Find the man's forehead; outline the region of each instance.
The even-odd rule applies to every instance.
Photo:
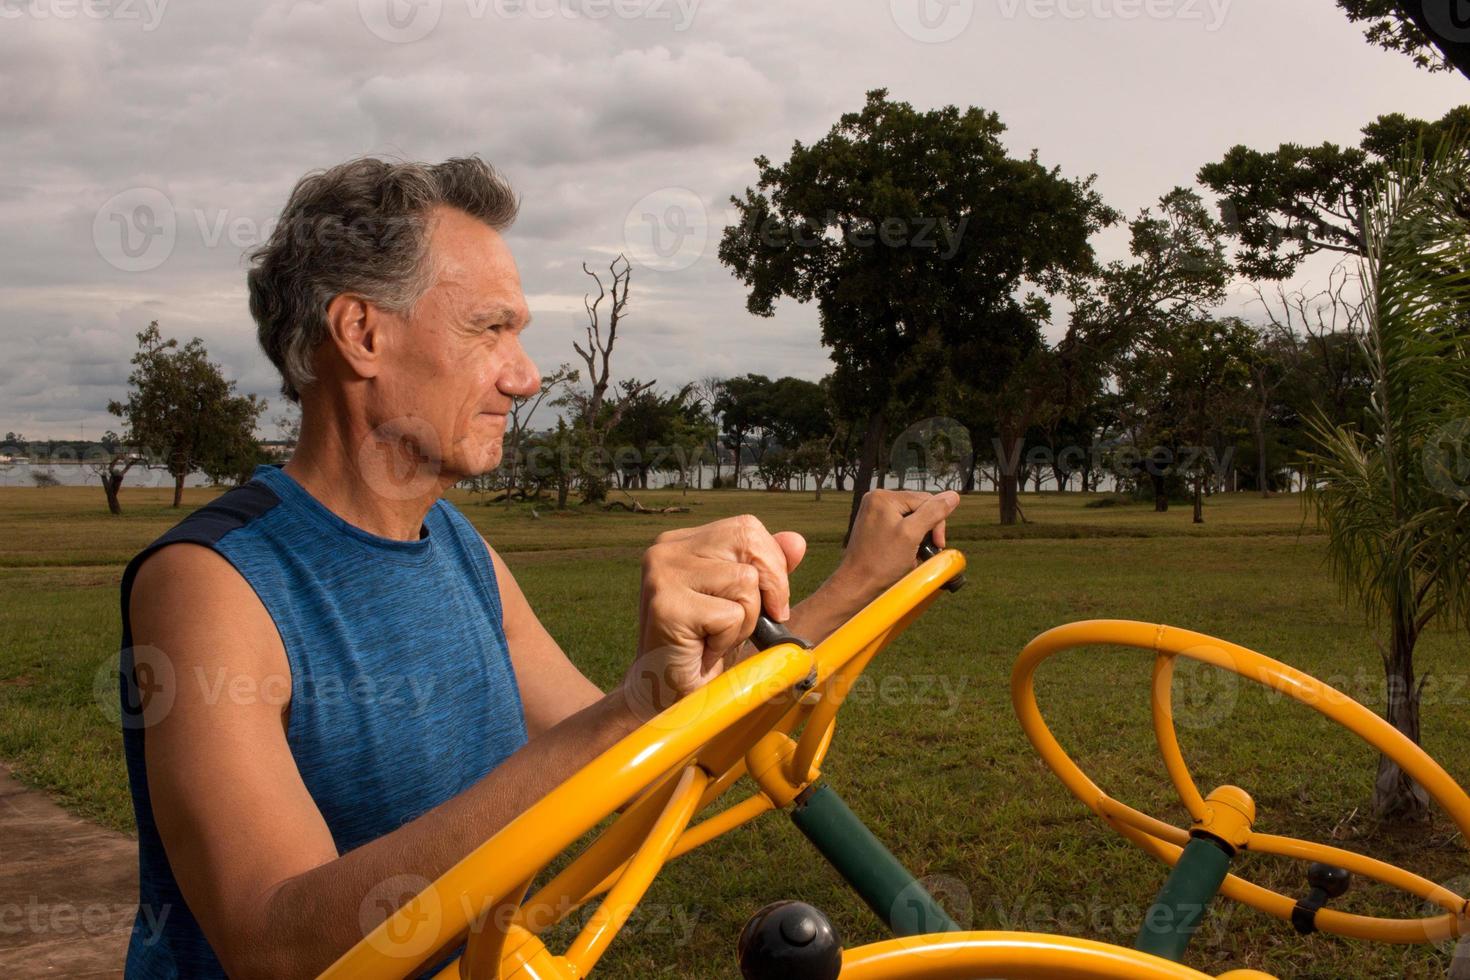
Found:
[[[516,265],[507,244],[498,232],[469,215],[450,209],[441,209],[435,216],[429,241],[438,267],[436,286],[460,294],[462,300],[472,306],[475,315],[497,315],[503,319],[529,319]]]

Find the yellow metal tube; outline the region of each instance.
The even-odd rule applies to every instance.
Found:
[[[1109,797],[1067,755],[1045,724],[1036,701],[1034,678],[1039,663],[1062,650],[1093,645],[1130,646],[1155,653],[1152,704],[1155,733],[1171,780],[1199,827],[1207,829],[1216,814],[1200,794],[1179,749],[1173,721],[1170,688],[1174,661],[1182,656],[1232,672],[1294,698],[1354,732],[1368,744],[1398,762],[1452,818],[1463,834],[1470,838],[1470,796],[1422,749],[1368,708],[1305,673],[1246,648],[1191,631],[1149,623],[1099,620],[1069,624],[1040,634],[1022,652],[1012,673],[1011,697],[1021,725],[1043,759],[1072,794],[1136,844],[1172,866],[1178,859],[1189,831],[1170,826]],[[1464,922],[1466,899],[1407,871],[1342,849],[1249,831],[1248,822],[1230,820],[1237,847],[1338,865],[1425,898],[1446,910],[1443,914],[1419,919],[1384,919],[1324,908],[1317,915],[1318,928],[1349,937],[1399,943],[1435,941],[1457,935]],[[1222,894],[1289,921],[1296,900],[1231,875],[1222,887]]]
[[[971,980],[980,976],[1004,980],[1207,980],[1208,975],[1174,962],[1121,947],[1077,938],[1013,932],[966,932],[936,934],[901,938],[844,951],[840,980]]]
[[[677,787],[661,815],[615,885],[565,954],[565,959],[583,976],[588,974],[626,921],[667,859],[676,841],[686,828],[708,782],[708,776],[698,766],[690,766],[683,773]]]

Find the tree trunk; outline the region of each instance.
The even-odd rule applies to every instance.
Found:
[[[1017,522],[1019,509],[1019,464],[1023,438],[1002,428],[1001,433],[994,441],[997,463],[996,483],[999,497],[1000,523],[1004,525],[1013,525]]]
[[[877,467],[886,426],[885,409],[878,409],[872,413],[868,420],[858,470],[854,480],[853,492],[848,527],[843,543],[845,548],[849,538],[864,496],[871,486],[874,471]]]
[[[1418,634],[1412,610],[1397,609],[1391,618],[1389,650],[1384,659],[1387,693],[1386,720],[1417,745],[1420,741],[1420,689],[1416,684],[1413,656]],[[1400,769],[1398,765],[1386,756],[1380,756],[1373,800],[1374,813],[1379,819],[1406,822],[1421,822],[1429,818],[1429,799],[1426,791]]]
[[[186,477],[184,474],[176,474],[173,500],[172,507],[177,508],[181,506],[184,484]]]
[[[1155,502],[1155,513],[1167,512],[1169,505],[1166,477],[1163,473],[1151,473],[1150,476],[1154,490]]]
[[[118,516],[122,514],[119,496],[119,491],[123,476],[105,473],[100,478],[107,500],[109,511],[112,515]]]
[[[1198,524],[1204,523],[1203,510],[1203,477],[1197,475],[1194,483],[1193,506],[1193,523]]]
[[[1470,934],[1462,934],[1455,948],[1451,964],[1447,976],[1447,980],[1470,980]]]
[[[1253,425],[1257,449],[1258,488],[1261,498],[1270,497],[1268,477],[1269,470],[1266,459],[1266,442],[1263,412],[1258,411],[1253,420]]]

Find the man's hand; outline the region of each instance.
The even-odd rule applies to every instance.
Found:
[[[942,548],[945,544],[945,520],[958,506],[961,497],[952,491],[932,495],[924,492],[873,490],[864,495],[844,556],[827,587],[845,592],[854,604],[851,611],[855,612],[916,567],[916,553],[926,534],[933,532],[935,543]]]
[[[733,659],[763,610],[777,621],[786,621],[791,613],[788,575],[802,559],[806,546],[803,537],[791,532],[769,533],[759,520],[748,515],[661,534],[643,557],[638,657],[623,684],[636,713],[646,719],[717,677]]]

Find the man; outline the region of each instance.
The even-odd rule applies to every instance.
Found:
[[[374,887],[401,874],[431,880],[667,703],[707,683],[733,658],[763,609],[807,638],[819,640],[913,566],[916,546],[931,528],[939,538],[957,496],[869,494],[842,564],[816,594],[792,608],[787,578],[806,548],[797,533],[771,534],[750,516],[663,534],[643,557],[637,669],[620,689],[604,695],[578,671],[537,619],[505,563],[441,494],[456,482],[496,467],[512,399],[538,391],[539,375],[520,344],[530,317],[503,231],[515,217],[516,199],[504,182],[478,158],[427,166],[361,159],[302,179],[249,272],[250,303],[262,344],[303,413],[298,448],[284,469],[261,467],[253,481],[199,510],[132,561],[123,581],[125,746],[139,834],[142,902],[128,957],[128,977],[307,977],[328,966],[386,913],[373,907]],[[667,679],[673,692],[634,686],[649,675]]]

